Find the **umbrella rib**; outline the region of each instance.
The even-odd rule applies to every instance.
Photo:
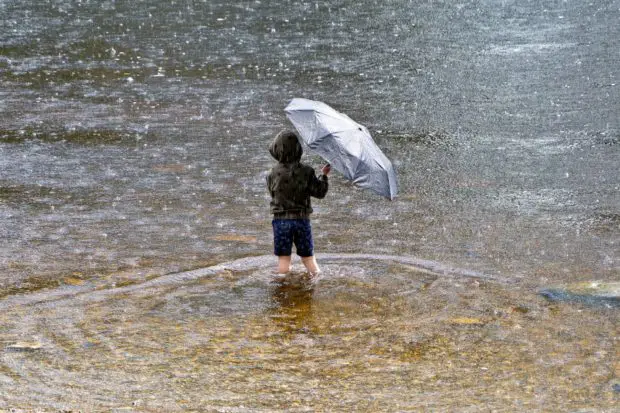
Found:
[[[327,116],[333,119],[350,121],[356,123],[358,122],[356,122],[346,115],[341,113],[330,113],[326,111],[323,111],[319,109],[293,109],[288,112],[297,112],[318,113]]]
[[[344,130],[339,130],[330,132],[315,139],[315,142],[317,142],[325,138],[350,130],[351,129],[342,129]]]

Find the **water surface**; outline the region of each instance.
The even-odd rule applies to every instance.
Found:
[[[236,365],[207,344],[207,332],[219,325],[221,345],[237,347],[245,320],[266,343],[255,344],[274,359],[282,347],[266,339],[277,326],[277,294],[264,276],[252,287],[253,272],[270,271],[257,264],[231,279],[209,276],[192,294],[181,284],[171,286],[173,297],[198,312],[178,313],[166,304],[165,292],[157,290],[127,303],[127,318],[109,315],[125,307],[113,295],[96,305],[68,300],[43,318],[37,303],[17,299],[43,293],[43,302],[67,291],[106,291],[142,285],[170,274],[271,253],[271,230],[265,176],[273,161],[266,150],[274,134],[288,125],[282,110],[294,96],[324,101],[367,126],[397,169],[401,194],[393,203],[353,187],[334,172],[328,197],[315,203],[314,228],[318,253],[390,255],[419,258],[513,282],[517,287],[483,279],[484,290],[474,296],[500,311],[523,305],[534,310],[515,314],[519,327],[534,313],[535,322],[514,335],[533,353],[567,352],[565,364],[554,358],[553,384],[540,376],[525,397],[526,378],[542,360],[533,356],[522,370],[501,369],[488,380],[532,409],[543,410],[546,396],[562,410],[570,409],[569,389],[584,388],[577,408],[608,408],[618,370],[609,370],[618,328],[614,309],[564,304],[558,309],[537,295],[539,289],[592,280],[611,282],[620,279],[620,168],[619,2],[451,1],[241,1],[0,1],[0,293],[7,309],[0,337],[6,345],[0,372],[6,391],[0,407],[74,408],[81,398],[65,396],[78,380],[89,376],[97,385],[83,385],[85,406],[120,407],[153,394],[155,409],[183,410],[182,398],[198,409],[197,389],[215,380],[187,375],[164,394],[157,383],[174,364],[228,370],[220,384],[250,376],[248,358]],[[282,366],[308,366],[299,373],[309,381],[327,379],[321,370],[333,351],[360,350],[341,359],[359,366],[357,385],[345,390],[335,379],[315,392],[333,401],[342,396],[344,410],[373,404],[354,392],[364,390],[385,410],[445,409],[466,396],[484,400],[482,387],[467,387],[473,360],[439,380],[410,361],[399,365],[372,391],[372,376],[361,368],[378,360],[402,361],[399,355],[369,360],[374,345],[415,342],[415,330],[424,318],[417,306],[418,294],[363,311],[372,294],[389,296],[417,288],[419,279],[396,265],[394,272],[364,259],[348,271],[326,261],[326,280],[320,291],[291,299],[307,313],[305,340],[326,344],[315,359],[300,359],[307,344],[299,344]],[[499,321],[466,302],[439,311],[442,293],[461,289],[450,282],[429,299],[435,304],[419,341],[436,347],[433,330],[446,346],[428,355],[427,371],[445,372],[441,359],[456,363],[461,346],[469,347]],[[140,368],[133,373],[152,384],[125,397],[93,390],[99,383],[118,382],[102,370],[125,377],[120,349],[131,350],[144,330],[152,331],[154,347],[136,351]],[[277,409],[268,396],[287,394],[247,382],[238,392],[217,387],[213,409],[238,408],[248,400],[264,400],[252,408]],[[84,373],[92,354],[82,348],[91,334],[108,343],[99,369]],[[320,398],[295,386],[288,373],[270,371],[273,383],[295,387],[301,407]],[[347,332],[330,333],[323,324],[344,325],[353,316],[352,330],[366,331],[356,341],[346,340]],[[547,390],[583,368],[583,381],[555,393]],[[403,396],[402,389],[422,389],[395,379],[419,376],[429,391]],[[45,366],[60,377],[54,386],[32,382]],[[44,351],[14,352],[11,346],[20,341],[42,344]],[[74,332],[63,342],[54,329],[72,330],[85,323],[84,341]],[[246,277],[240,294],[251,294],[242,303],[226,294]],[[197,331],[192,337],[170,339],[168,327]],[[493,399],[496,409],[519,410],[516,400]],[[362,288],[355,284],[358,272],[378,281]],[[483,321],[453,329],[453,317]],[[178,348],[159,359],[149,355],[161,347]],[[308,153],[303,159],[319,168],[322,161]],[[367,321],[377,310],[384,317],[376,325]],[[203,342],[207,356],[189,353]],[[30,399],[24,383],[42,394]],[[571,333],[576,347],[561,347]],[[317,409],[338,410],[337,405],[317,404]],[[165,304],[157,311],[148,308],[159,299]],[[32,363],[32,370],[19,370],[20,363]],[[461,337],[458,328],[475,329]],[[514,333],[503,325],[501,335]],[[590,340],[576,351],[579,340]],[[501,366],[499,356],[488,359]]]

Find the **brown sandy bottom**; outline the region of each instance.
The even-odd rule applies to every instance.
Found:
[[[285,281],[275,282],[268,264],[273,257],[241,260],[242,265],[221,265],[197,272],[176,275],[129,288],[86,291],[82,287],[4,300],[0,317],[0,409],[20,411],[127,411],[144,412],[203,411],[224,412],[319,411],[340,412],[363,411],[572,411],[605,412],[618,411],[619,394],[618,309],[548,301],[527,285],[456,271],[443,271],[396,258],[379,260],[352,256],[323,258],[323,278],[315,285],[309,285],[299,266]]]

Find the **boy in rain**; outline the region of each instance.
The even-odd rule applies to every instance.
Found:
[[[273,215],[274,254],[279,257],[278,266],[278,274],[283,275],[291,271],[291,262],[292,244],[295,244],[296,250],[308,272],[312,280],[316,280],[320,271],[319,267],[314,256],[311,226],[309,217],[312,212],[311,197],[324,198],[328,190],[328,175],[330,171],[330,165],[325,165],[322,169],[322,175],[316,176],[313,168],[300,162],[303,150],[295,132],[284,130],[277,134],[269,149],[270,153],[278,162],[271,170],[267,178],[267,184],[271,197],[270,209]]]

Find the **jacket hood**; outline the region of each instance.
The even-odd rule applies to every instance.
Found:
[[[272,156],[281,163],[294,163],[300,161],[303,151],[302,147],[295,133],[288,130],[284,130],[277,134],[269,149]]]

